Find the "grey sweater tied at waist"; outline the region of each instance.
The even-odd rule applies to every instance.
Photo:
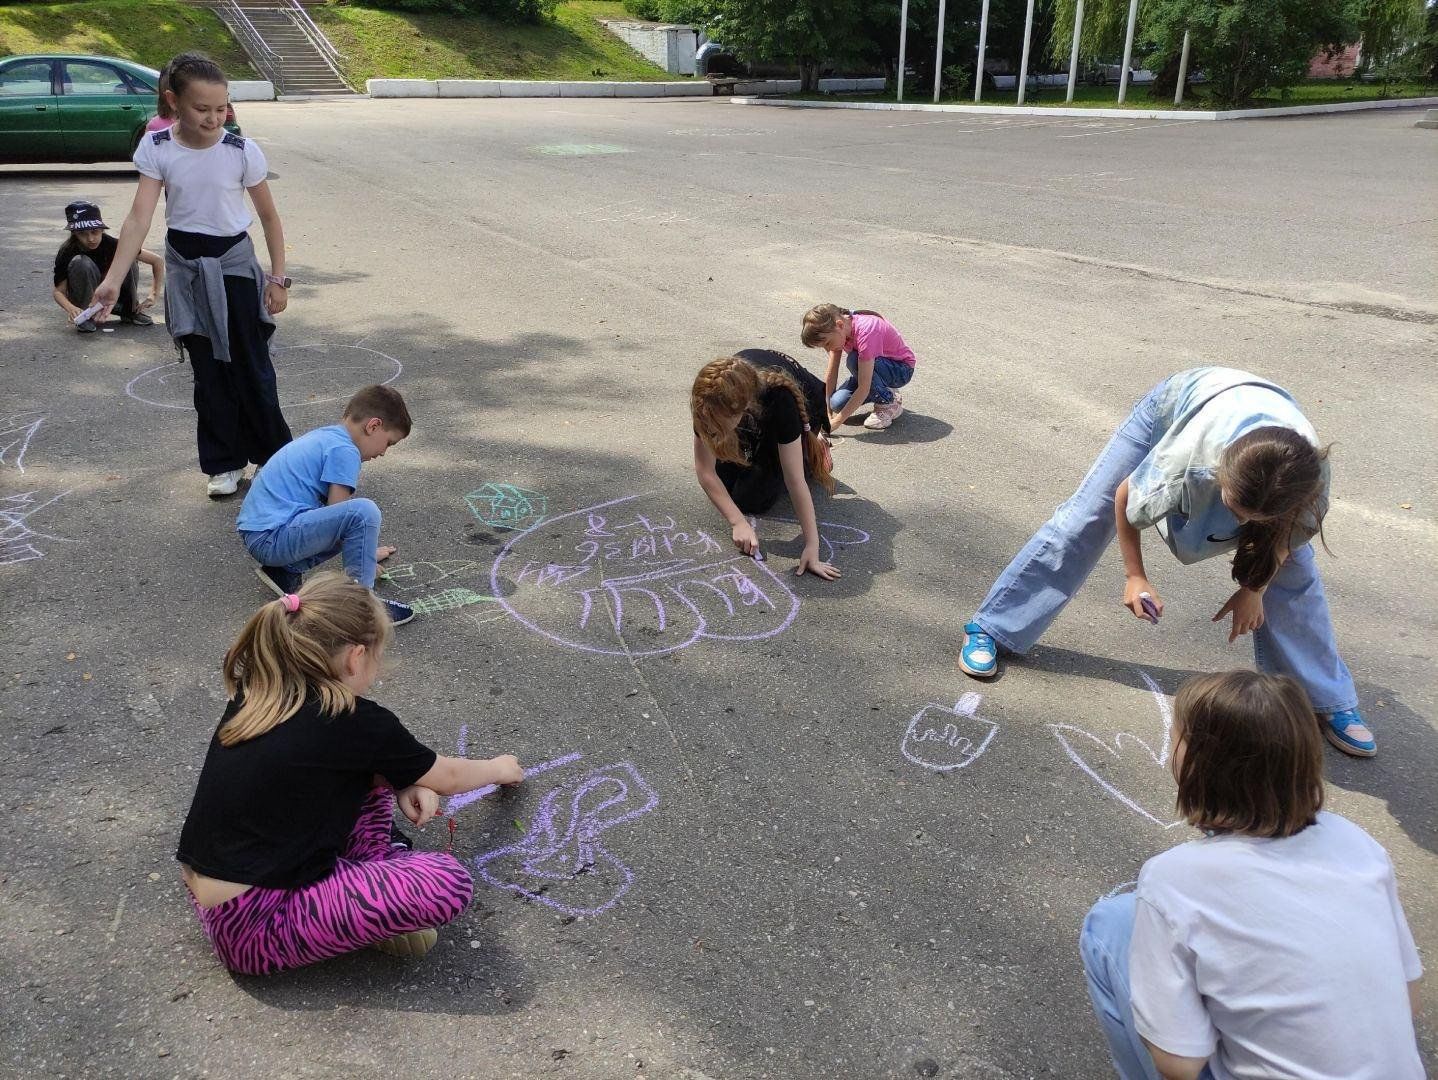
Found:
[[[253,279],[259,298],[259,309],[262,322],[274,326],[274,320],[264,303],[265,278],[249,236],[245,235],[219,257],[183,258],[167,241],[166,250],[165,316],[169,332],[178,344],[187,335],[197,335],[209,338],[214,355],[222,362],[230,362],[229,317],[224,280],[227,276]]]

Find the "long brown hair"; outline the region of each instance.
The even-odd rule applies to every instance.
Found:
[[[1264,426],[1249,431],[1228,445],[1221,456],[1217,477],[1221,490],[1231,505],[1260,516],[1263,520],[1249,520],[1240,526],[1231,576],[1241,585],[1255,590],[1265,587],[1279,569],[1294,530],[1300,526],[1317,534],[1323,543],[1322,525],[1327,503],[1327,478],[1324,466],[1330,450],[1316,447],[1297,431],[1281,426]]]
[[[324,715],[335,716],[355,708],[355,694],[341,681],[340,656],[346,646],[364,644],[377,659],[390,641],[392,630],[389,619],[372,592],[340,573],[317,574],[300,589],[298,610],[291,612],[280,598],[264,605],[249,620],[226,655],[222,671],[228,696],[244,695],[240,709],[218,729],[220,744],[228,747],[262,735],[297,713],[310,695],[317,697]]]
[[[1313,823],[1324,802],[1322,741],[1313,707],[1302,687],[1290,677],[1236,670],[1194,677],[1183,684],[1175,698],[1175,734],[1184,744],[1183,757],[1176,774],[1178,786],[1177,807],[1188,823],[1200,828],[1273,838],[1291,836]]]
[[[878,312],[865,309],[848,310],[833,304],[826,303],[814,306],[804,314],[801,325],[801,343],[810,348],[817,346],[819,342],[836,328],[841,317],[861,314],[884,318]]]
[[[755,415],[759,411],[761,389],[765,387],[782,388],[792,395],[804,424],[802,438],[807,472],[831,495],[836,485],[827,465],[823,444],[814,430],[803,393],[793,380],[781,371],[755,368],[738,357],[723,357],[709,362],[698,373],[691,389],[691,413],[696,432],[719,460],[748,465],[739,441],[736,419],[741,421],[744,414]]]

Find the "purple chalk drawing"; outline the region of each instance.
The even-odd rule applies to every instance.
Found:
[[[702,638],[726,641],[757,641],[783,633],[794,621],[801,603],[781,574],[739,552],[704,529],[682,528],[671,514],[640,512],[648,495],[632,495],[561,514],[526,528],[502,547],[491,568],[491,592],[516,621],[555,644],[593,653],[637,657],[661,655],[689,647]],[[835,548],[868,542],[867,532],[820,522],[820,536],[831,558]]]
[[[997,732],[997,725],[974,714],[983,697],[977,693],[965,693],[951,709],[934,703],[927,705],[910,720],[901,742],[901,754],[908,760],[932,771],[945,772],[966,768],[985,751]]]
[[[1146,684],[1159,710],[1161,728],[1157,752],[1147,740],[1128,732],[1118,732],[1110,744],[1092,733],[1069,724],[1053,724],[1049,726],[1070,759],[1105,791],[1137,814],[1166,830],[1185,823],[1181,820],[1167,820],[1149,808],[1136,796],[1126,793],[1110,780],[1105,778],[1084,754],[1089,753],[1094,760],[1109,765],[1125,762],[1125,750],[1130,746],[1141,748],[1135,756],[1141,768],[1152,777],[1152,765],[1167,773],[1172,714],[1170,705],[1162,690],[1143,669],[1135,669]],[[1170,811],[1172,806],[1171,789],[1168,797]]]
[[[585,773],[548,792],[536,809],[524,839],[476,857],[475,866],[485,882],[576,917],[600,915],[610,909],[632,888],[635,872],[600,843],[603,832],[655,810],[659,803],[658,795],[630,762],[616,762]]]

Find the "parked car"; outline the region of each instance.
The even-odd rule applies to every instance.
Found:
[[[0,163],[98,162],[129,161],[148,121],[155,115],[159,71],[114,57],[75,55],[28,55],[0,59]],[[228,108],[226,128],[239,132],[232,107]]]
[[[1086,81],[1092,84],[1102,86],[1112,84],[1117,84],[1121,81],[1122,63],[1096,64],[1091,66],[1087,74]],[[1151,70],[1130,68],[1129,85],[1143,85],[1154,82],[1155,75]]]

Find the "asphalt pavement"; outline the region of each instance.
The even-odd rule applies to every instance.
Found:
[[[1188,674],[1252,663],[1210,620],[1232,589],[1223,564],[1183,569],[1150,544],[1150,569],[1169,606],[1158,628],[1125,616],[1114,551],[1031,656],[981,685],[954,667],[962,626],[1002,566],[1077,482],[1132,403],[1167,373],[1210,362],[1252,368],[1292,389],[1333,451],[1334,503],[1320,560],[1339,635],[1381,750],[1372,762],[1327,753],[1330,804],[1387,846],[1419,947],[1438,956],[1436,349],[1438,342],[1438,133],[1413,128],[1414,111],[1227,123],[867,113],[744,107],[712,100],[245,103],[239,120],[267,151],[296,283],[274,342],[283,405],[296,431],[331,422],[352,388],[391,378],[410,404],[415,433],[362,474],[398,553],[383,593],[419,603],[375,694],[436,750],[515,753],[538,770],[522,791],[471,801],[420,834],[421,847],[452,849],[476,871],[476,901],[419,963],[364,953],[269,979],[230,977],[212,956],[188,908],[172,852],[222,696],[220,658],[263,592],[232,529],[237,503],[208,501],[195,459],[190,380],[160,327],[78,337],[48,297],[66,202],[91,197],[117,231],[135,184],[126,167],[0,168],[0,568],[7,667],[0,669],[0,801],[9,822],[0,860],[0,1067],[17,1076],[225,1077],[1094,1078],[1110,1075],[1075,949],[1084,911],[1183,839],[1161,757],[1167,697]],[[740,559],[692,476],[687,389],[701,363],[744,347],[778,347],[821,369],[797,339],[802,312],[820,300],[882,311],[919,356],[905,415],[886,433],[848,427],[834,450],[839,494],[817,500],[841,581],[794,578],[796,525],[761,520],[767,561]],[[1430,1069],[1438,1064],[1434,1026],[1419,1035]]]

